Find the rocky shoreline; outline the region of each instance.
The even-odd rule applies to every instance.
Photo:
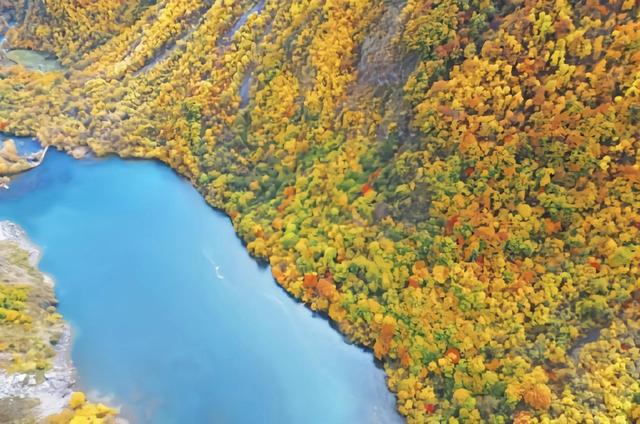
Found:
[[[57,341],[53,344],[54,354],[50,361],[50,366],[45,372],[9,372],[0,368],[0,419],[5,413],[10,414],[11,410],[15,411],[16,418],[22,413],[36,420],[42,420],[48,416],[61,412],[68,403],[75,384],[75,370],[70,358],[72,336],[70,326],[62,321],[47,328],[45,337],[49,336]],[[0,221],[0,242],[10,242],[20,249],[27,253],[29,266],[36,268],[42,253],[27,237],[25,232],[14,223],[6,221]],[[42,274],[42,284],[48,285],[47,289],[53,289],[53,280]],[[11,352],[0,352],[0,365],[10,359]]]
[[[36,267],[41,257],[41,252],[28,238],[24,230],[15,223],[8,221],[0,221],[0,242],[7,241],[14,243],[20,248],[28,253],[30,265]],[[50,283],[54,285],[51,279],[47,277]]]
[[[41,382],[33,373],[9,373],[0,369],[0,400],[7,400],[8,405],[22,403],[29,400],[36,400],[34,411],[34,418],[43,419],[53,414],[61,412],[69,402],[75,383],[75,371],[69,357],[71,345],[71,332],[69,326],[65,324],[62,336],[56,347],[56,354],[51,368],[44,374],[44,378]]]
[[[8,185],[11,176],[19,174],[28,171],[37,167],[43,162],[49,147],[46,146],[37,152],[26,155],[21,155],[18,151],[15,142],[11,139],[5,139],[0,146],[0,184],[9,186]]]

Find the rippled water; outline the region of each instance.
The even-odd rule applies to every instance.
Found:
[[[394,399],[386,389],[383,372],[374,366],[372,355],[345,343],[339,334],[303,306],[293,301],[276,285],[267,267],[261,267],[248,256],[227,218],[208,207],[193,188],[167,168],[154,162],[114,159],[77,161],[52,150],[42,166],[15,179],[10,190],[0,192],[0,219],[11,219],[25,228],[33,240],[45,249],[41,267],[56,279],[60,310],[74,328],[73,360],[78,369],[80,388],[97,395],[110,397],[110,403],[121,406],[125,416],[140,423],[389,423],[401,421],[394,411]]]

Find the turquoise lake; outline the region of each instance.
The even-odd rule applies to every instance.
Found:
[[[79,388],[122,408],[122,415],[133,423],[393,423],[402,421],[395,411],[393,397],[386,388],[383,371],[375,367],[372,355],[346,342],[329,324],[289,297],[274,281],[268,267],[258,265],[247,253],[227,217],[207,206],[199,194],[169,168],[151,161],[127,161],[114,158],[77,161],[51,149],[43,165],[14,179],[9,190],[0,190],[0,218],[16,221],[45,252],[40,267],[55,279],[60,311],[74,330],[73,360],[78,372]]]

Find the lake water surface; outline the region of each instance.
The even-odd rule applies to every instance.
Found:
[[[19,223],[45,252],[40,267],[55,278],[60,311],[74,328],[73,359],[78,371],[80,389],[108,398],[112,405],[120,405],[124,416],[138,423],[392,423],[401,421],[395,412],[393,396],[386,389],[383,372],[374,366],[372,355],[348,344],[326,322],[289,298],[275,283],[268,268],[259,266],[248,254],[237,237],[228,218],[208,207],[198,193],[186,182],[165,166],[150,161],[126,161],[114,158],[78,161],[51,150],[43,165],[15,179],[10,190],[0,191],[0,218]]]

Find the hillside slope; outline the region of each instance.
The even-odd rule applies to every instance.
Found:
[[[636,0],[587,1],[337,0],[120,0],[22,0],[0,8],[20,20],[6,35],[10,46],[54,51],[68,70],[41,74],[14,67],[0,69],[0,130],[39,137],[44,143],[78,153],[85,147],[96,153],[160,159],[190,179],[211,204],[227,212],[252,254],[269,261],[277,282],[312,308],[327,314],[352,341],[370,348],[383,363],[400,410],[409,422],[541,422],[635,421],[640,418],[640,161],[640,6]]]

